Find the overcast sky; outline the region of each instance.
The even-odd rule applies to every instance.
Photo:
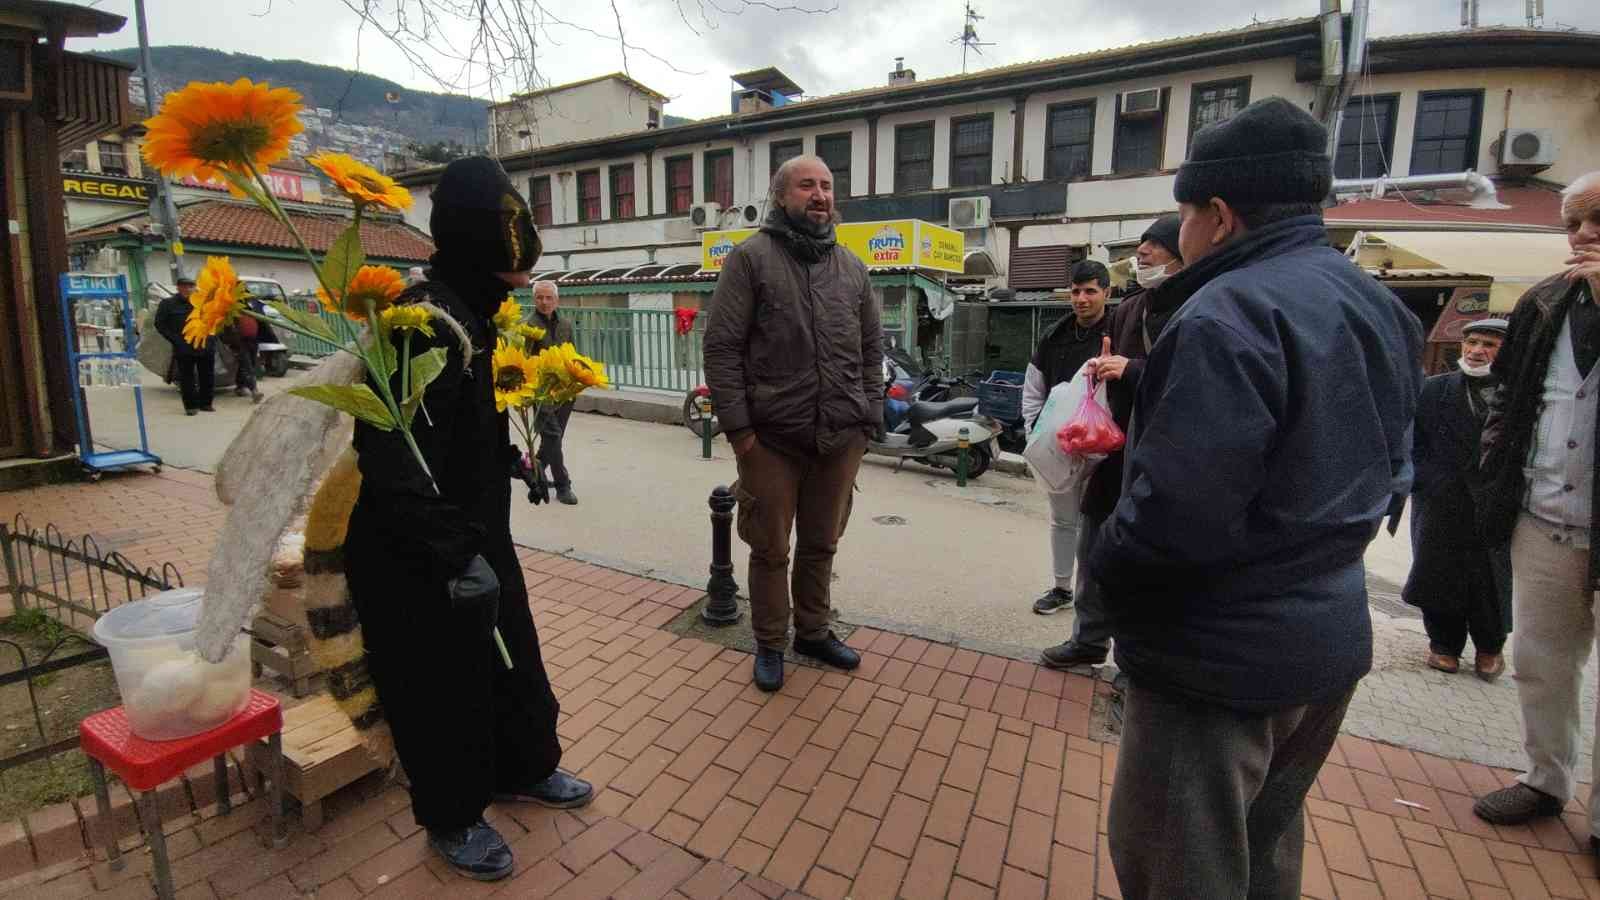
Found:
[[[821,13],[777,12],[739,0],[616,0],[629,45],[626,66],[634,77],[672,98],[667,113],[696,118],[728,112],[729,74],[776,64],[812,96],[882,84],[897,55],[923,79],[961,72],[961,47],[951,41],[962,30],[961,0],[836,0],[836,9]],[[342,0],[146,0],[152,44],[186,44],[355,68],[358,46],[361,69],[418,89],[441,90],[438,76],[460,85],[458,66],[437,53],[427,68],[443,75],[432,76],[370,28],[359,34],[361,20]],[[1133,0],[977,0],[979,38],[994,44],[968,60],[972,70],[1145,41],[1241,27],[1252,21],[1315,15],[1318,0]],[[549,23],[539,36],[538,66],[547,84],[573,81],[625,68],[609,4],[586,0],[541,0],[552,15],[571,25]],[[1446,30],[1459,26],[1459,0],[1373,0],[1374,35]],[[1595,0],[1545,0],[1545,24],[1600,32],[1600,3]],[[134,46],[133,0],[77,0],[130,18],[120,34],[68,44],[78,51]],[[1480,0],[1480,24],[1524,24],[1524,0]],[[350,0],[386,8],[430,2],[464,7],[467,0]],[[760,0],[769,5],[829,8],[835,0]],[[479,79],[470,93],[487,97],[492,91]],[[527,86],[502,84],[499,95]],[[466,34],[452,35],[465,48]]]

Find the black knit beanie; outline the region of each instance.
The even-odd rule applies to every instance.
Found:
[[[499,164],[489,157],[477,156],[452,161],[445,169],[431,195],[430,228],[440,261],[448,261],[452,266],[489,273],[531,271],[542,251],[542,245],[529,208]]]
[[[1227,120],[1205,127],[1193,137],[1189,157],[1178,170],[1173,193],[1177,201],[1201,205],[1216,196],[1236,206],[1302,202],[1317,203],[1325,199],[1332,185],[1332,166],[1326,150],[1327,130],[1306,111],[1280,97],[1271,97],[1252,103]]]
[[[1176,214],[1169,214],[1158,219],[1149,226],[1140,237],[1140,244],[1150,240],[1163,247],[1175,257],[1181,259],[1181,253],[1179,249],[1179,237],[1181,222],[1180,216]]]

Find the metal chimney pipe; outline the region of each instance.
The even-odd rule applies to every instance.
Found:
[[[1397,177],[1382,177],[1367,179],[1335,179],[1332,191],[1336,197],[1363,193],[1373,199],[1382,199],[1390,190],[1403,191],[1451,189],[1465,189],[1471,193],[1470,207],[1485,209],[1508,208],[1499,201],[1495,184],[1487,177],[1475,172],[1466,172]]]

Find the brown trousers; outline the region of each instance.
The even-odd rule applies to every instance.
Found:
[[[759,646],[780,650],[787,647],[791,600],[789,553],[793,529],[795,550],[792,583],[792,605],[797,639],[818,640],[828,633],[832,563],[851,511],[853,486],[866,448],[865,436],[858,436],[839,452],[820,456],[794,456],[768,448],[759,442],[737,459],[739,481],[733,486],[738,501],[737,532],[751,550],[748,577],[754,635]]]

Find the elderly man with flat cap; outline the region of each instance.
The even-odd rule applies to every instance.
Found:
[[[1469,633],[1475,650],[1474,672],[1483,680],[1492,681],[1505,671],[1502,649],[1511,627],[1510,557],[1506,546],[1485,544],[1478,532],[1470,483],[1477,470],[1479,439],[1496,381],[1490,369],[1509,327],[1505,319],[1493,318],[1471,322],[1464,328],[1459,370],[1431,377],[1424,384],[1414,428],[1413,460],[1415,472],[1411,526],[1413,565],[1402,594],[1404,601],[1422,610],[1430,647],[1426,662],[1433,669],[1452,674],[1458,671]]]
[[[1479,816],[1496,825],[1514,825],[1559,814],[1574,794],[1579,754],[1582,679],[1596,636],[1595,592],[1600,583],[1600,545],[1595,542],[1600,498],[1595,448],[1600,437],[1600,269],[1600,171],[1577,178],[1563,193],[1562,214],[1571,252],[1562,270],[1527,290],[1511,314],[1506,341],[1492,367],[1499,384],[1489,403],[1483,434],[1478,513],[1486,541],[1509,544],[1512,567],[1512,601],[1517,627],[1512,646],[1517,687],[1523,715],[1528,769],[1515,785],[1481,797],[1474,809]],[[1600,844],[1600,790],[1589,798],[1591,847]]]

